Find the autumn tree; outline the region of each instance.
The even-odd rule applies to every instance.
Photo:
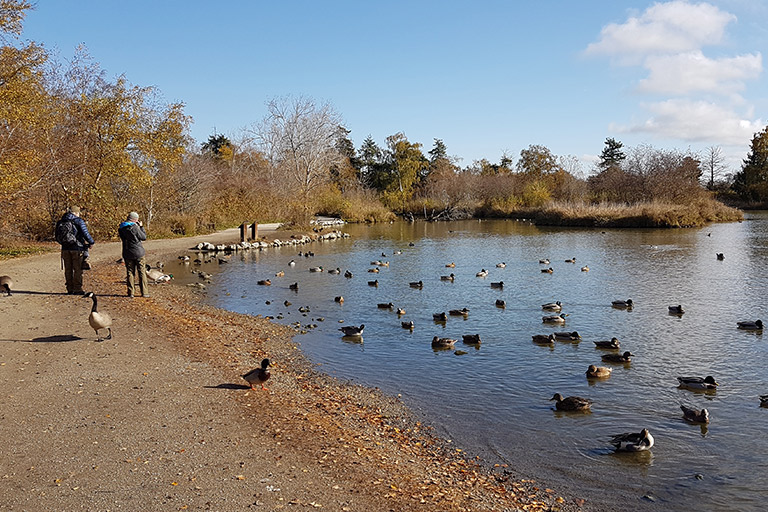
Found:
[[[411,143],[403,133],[399,133],[387,137],[387,158],[390,163],[390,172],[387,186],[384,193],[384,202],[391,208],[398,211],[404,211],[406,202],[411,198],[415,188],[425,176],[430,164],[421,151],[421,143]]]
[[[734,188],[742,199],[753,201],[768,201],[768,125],[763,130],[755,134],[752,139],[749,153],[743,161],[741,170],[734,177]]]
[[[709,146],[705,151],[701,159],[702,171],[707,178],[707,189],[714,190],[716,180],[723,176],[727,168],[724,155],[721,147],[717,146]]]

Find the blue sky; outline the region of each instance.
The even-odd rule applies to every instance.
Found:
[[[40,0],[26,18],[23,38],[42,43],[62,60],[69,60],[80,43],[112,78],[122,74],[133,84],[157,87],[166,101],[184,101],[186,113],[194,118],[191,133],[200,143],[216,132],[235,139],[265,116],[267,100],[285,96],[303,96],[330,103],[342,117],[357,148],[369,133],[383,147],[387,136],[403,131],[411,142],[423,143],[425,154],[439,137],[463,167],[482,157],[497,163],[504,151],[516,160],[521,150],[533,144],[546,145],[555,155],[573,155],[583,161],[585,173],[609,136],[631,147],[646,143],[658,148],[701,151],[711,146],[721,146],[733,172],[738,169],[754,133],[768,125],[768,82],[762,58],[768,45],[768,2],[761,0],[727,0],[706,2],[588,1],[557,0],[536,2],[494,1],[304,1],[266,2],[234,0],[220,4],[193,0],[63,1]]]

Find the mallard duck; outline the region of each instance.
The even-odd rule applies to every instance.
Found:
[[[681,315],[685,312],[682,306],[683,305],[674,305],[672,306],[668,306],[668,310],[669,314],[677,315]]]
[[[567,259],[564,261],[567,263],[574,263],[576,262],[576,258],[574,256],[573,258]]]
[[[582,268],[581,266],[581,271],[584,272],[589,272],[589,266],[583,266]]]
[[[369,268],[368,271],[370,273],[380,273],[379,268]]]
[[[487,270],[483,269],[480,269],[482,270],[476,273],[476,277],[485,277],[489,274]]]
[[[406,314],[406,310],[402,308],[398,308],[396,311],[396,314],[399,316],[405,315]]]
[[[99,312],[97,306],[97,297],[93,292],[89,292],[84,295],[84,298],[92,298],[92,308],[88,318],[89,324],[95,331],[97,336],[97,341],[101,342],[104,339],[111,339],[112,337],[111,327],[112,323],[112,319],[109,314],[103,312]],[[99,331],[106,328],[108,331],[108,336],[105,338],[100,338]]]
[[[499,268],[504,268],[506,267],[506,263],[504,262],[503,262],[496,264],[496,267]]]
[[[353,276],[352,272],[348,270],[346,270],[344,274],[344,277],[347,278],[352,278]]]
[[[468,334],[466,335],[462,335],[462,339],[463,343],[467,344],[476,345],[481,343],[480,335],[478,334]]]
[[[297,282],[295,282],[289,285],[289,289],[297,291],[299,288],[299,286]]]
[[[340,268],[337,267],[336,269],[332,269],[327,272],[332,275],[337,275],[341,274],[341,272]]]
[[[602,349],[620,349],[620,341],[614,337],[610,340],[606,341],[594,341],[595,347]]]
[[[550,268],[542,269],[541,268],[541,272],[544,273],[552,274],[554,272],[553,268],[549,267]]]
[[[455,264],[456,263],[452,262],[444,265],[446,266],[444,267],[449,268],[455,268]]]
[[[284,277],[285,273],[285,272],[281,270],[275,273],[275,277]]]
[[[318,266],[316,267],[310,267],[309,270],[311,272],[323,272],[323,268],[322,266]]]
[[[759,320],[753,321],[745,321],[737,322],[738,328],[744,330],[751,330],[755,331],[763,329],[763,325],[762,321],[758,319]]]
[[[506,303],[505,300],[501,299],[497,299],[495,302],[495,306],[498,308],[504,308],[506,307]]]
[[[654,444],[654,439],[651,435],[648,429],[644,429],[638,433],[625,433],[613,436],[611,441],[616,451],[629,452],[637,452],[650,450]]]
[[[456,339],[446,338],[434,336],[431,344],[433,348],[452,348],[457,341]]]
[[[369,286],[378,287],[379,282],[377,281],[379,280],[376,280],[372,281],[368,281],[368,284]]]
[[[683,413],[683,417],[685,421],[692,423],[709,423],[709,414],[707,409],[705,408],[698,410],[693,409],[681,404],[680,407]]]
[[[571,396],[564,398],[559,393],[555,393],[549,401],[556,401],[555,406],[557,410],[566,411],[585,411],[589,410],[592,404],[592,400],[576,396]]]
[[[565,319],[567,315],[567,314],[562,313],[559,315],[546,316],[542,317],[542,322],[544,323],[559,324],[565,324]]]
[[[760,406],[768,408],[768,395],[762,395],[759,397],[760,401]]]
[[[440,313],[433,313],[433,320],[437,322],[443,322],[447,321],[447,315],[444,311]]]
[[[401,327],[405,329],[408,329],[413,330],[414,328],[414,323],[413,321],[409,321],[407,322],[401,322]]]
[[[490,285],[491,288],[499,289],[503,289],[504,285],[504,282],[502,281],[498,282],[491,282]]]
[[[336,296],[334,299],[335,302],[339,303],[343,303],[345,299],[344,298],[343,296]]]
[[[622,354],[616,354],[612,353],[608,354],[604,354],[601,359],[605,362],[620,363],[631,363],[631,356],[635,356],[630,351],[626,351]]]
[[[421,281],[415,282],[410,282],[409,285],[412,288],[422,289],[423,287],[423,281],[419,280]]]
[[[554,334],[546,335],[538,334],[532,336],[532,342],[540,344],[553,344],[556,339]]]
[[[695,390],[713,390],[717,388],[718,384],[712,376],[705,377],[677,377],[680,387]]]
[[[388,303],[378,303],[377,306],[380,309],[392,309],[394,308],[394,304],[390,302]]]
[[[571,332],[557,332],[553,333],[553,335],[557,341],[568,341],[577,342],[581,340],[581,335],[576,331]]]
[[[550,260],[548,259],[540,259],[539,262],[539,264],[549,265],[550,264]]]
[[[448,281],[452,282],[455,280],[455,276],[452,272],[450,275],[446,276],[442,276],[441,275],[440,280],[444,281]]]
[[[612,369],[607,367],[599,367],[594,365],[590,365],[585,373],[586,373],[587,378],[609,378],[612,372]]]
[[[716,256],[717,260],[722,261],[724,260],[724,254],[722,253],[717,253]]]
[[[469,310],[469,309],[465,307],[461,309],[455,309],[449,310],[449,314],[452,316],[468,316]]]
[[[13,281],[11,277],[7,275],[2,275],[4,276],[0,276],[0,290],[4,290],[8,297],[12,295],[11,289],[13,286]]]
[[[250,385],[250,389],[255,389],[254,385],[258,383],[264,391],[268,389],[263,385],[271,376],[270,372],[268,368],[271,363],[270,360],[265,358],[261,361],[261,366],[250,371],[242,375],[242,378],[246,380]]]
[[[270,282],[272,281],[268,279],[264,280],[258,280],[257,283],[258,285],[262,285],[269,286],[273,283]]]
[[[359,326],[344,326],[338,329],[343,333],[344,336],[356,337],[354,336],[362,336],[365,327],[364,323]]]
[[[633,307],[633,303],[632,299],[629,299],[625,300],[618,300],[612,301],[612,307],[617,308],[619,308],[628,309]]]
[[[562,305],[560,301],[556,301],[554,302],[546,303],[541,306],[543,310],[552,311],[561,311],[562,309]]]

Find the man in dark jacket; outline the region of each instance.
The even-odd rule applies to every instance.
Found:
[[[119,225],[118,233],[122,241],[122,255],[126,269],[127,294],[130,298],[134,296],[134,279],[138,272],[139,287],[142,297],[149,297],[149,292],[147,284],[146,268],[145,263],[145,251],[141,242],[146,240],[146,234],[141,221],[139,221],[139,215],[135,212],[130,212],[126,220]]]
[[[83,264],[84,258],[87,253],[89,247],[95,243],[87,228],[84,220],[80,218],[81,212],[79,206],[70,206],[67,211],[62,217],[60,222],[66,222],[71,223],[75,231],[75,241],[62,244],[61,256],[65,272],[65,277],[67,292],[68,294],[81,295],[84,293],[82,280]]]

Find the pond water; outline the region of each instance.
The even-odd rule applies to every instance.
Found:
[[[736,321],[768,319],[765,301],[768,294],[768,212],[749,213],[743,223],[717,224],[698,229],[590,229],[537,227],[520,221],[473,221],[344,227],[352,238],[305,246],[315,257],[298,257],[299,248],[282,248],[236,256],[231,264],[219,266],[208,294],[212,304],[241,313],[281,316],[284,323],[318,324],[297,339],[305,353],[326,373],[401,395],[408,405],[426,412],[441,434],[491,463],[508,463],[519,477],[534,478],[560,492],[587,499],[587,507],[604,510],[650,509],[763,510],[768,496],[768,409],[759,407],[759,395],[768,394],[768,335],[737,330]],[[648,428],[657,442],[650,453],[614,455],[609,442],[611,435]],[[592,341],[614,338],[634,354],[630,365],[602,364],[600,351]],[[558,413],[549,400],[555,392],[593,399],[592,413]],[[714,376],[720,385],[715,392],[695,392],[678,388],[676,376]],[[583,341],[542,346],[532,343],[531,335],[576,330]],[[564,327],[543,324],[541,304],[559,299],[567,316]],[[707,427],[683,422],[680,404],[709,411],[711,422]],[[589,364],[613,366],[611,378],[589,382],[584,375]],[[342,340],[339,326],[365,324],[364,342]],[[446,323],[434,323],[431,314],[465,307],[470,310],[467,318],[450,316]],[[434,351],[430,343],[434,336],[458,338],[455,350]],[[462,334],[479,334],[482,340],[478,348],[461,343]],[[613,309],[611,301],[632,298],[632,310]],[[407,311],[402,317],[376,306],[388,302]],[[374,259],[390,262],[376,274],[368,272]],[[684,315],[669,315],[668,305],[683,305]],[[541,273],[543,257],[551,260],[552,274]],[[352,278],[327,273],[336,268],[353,272]],[[271,287],[256,286],[257,279],[272,279]],[[414,321],[413,332],[402,328],[401,321]],[[309,272],[310,266],[322,266],[326,272]],[[484,279],[475,276],[483,268],[490,272]],[[497,298],[506,301],[506,308],[495,307]],[[439,280],[454,272],[454,282]],[[421,290],[408,286],[421,279]],[[307,317],[297,310],[309,306]],[[502,281],[502,290],[490,285]],[[296,281],[299,291],[288,289]]]

